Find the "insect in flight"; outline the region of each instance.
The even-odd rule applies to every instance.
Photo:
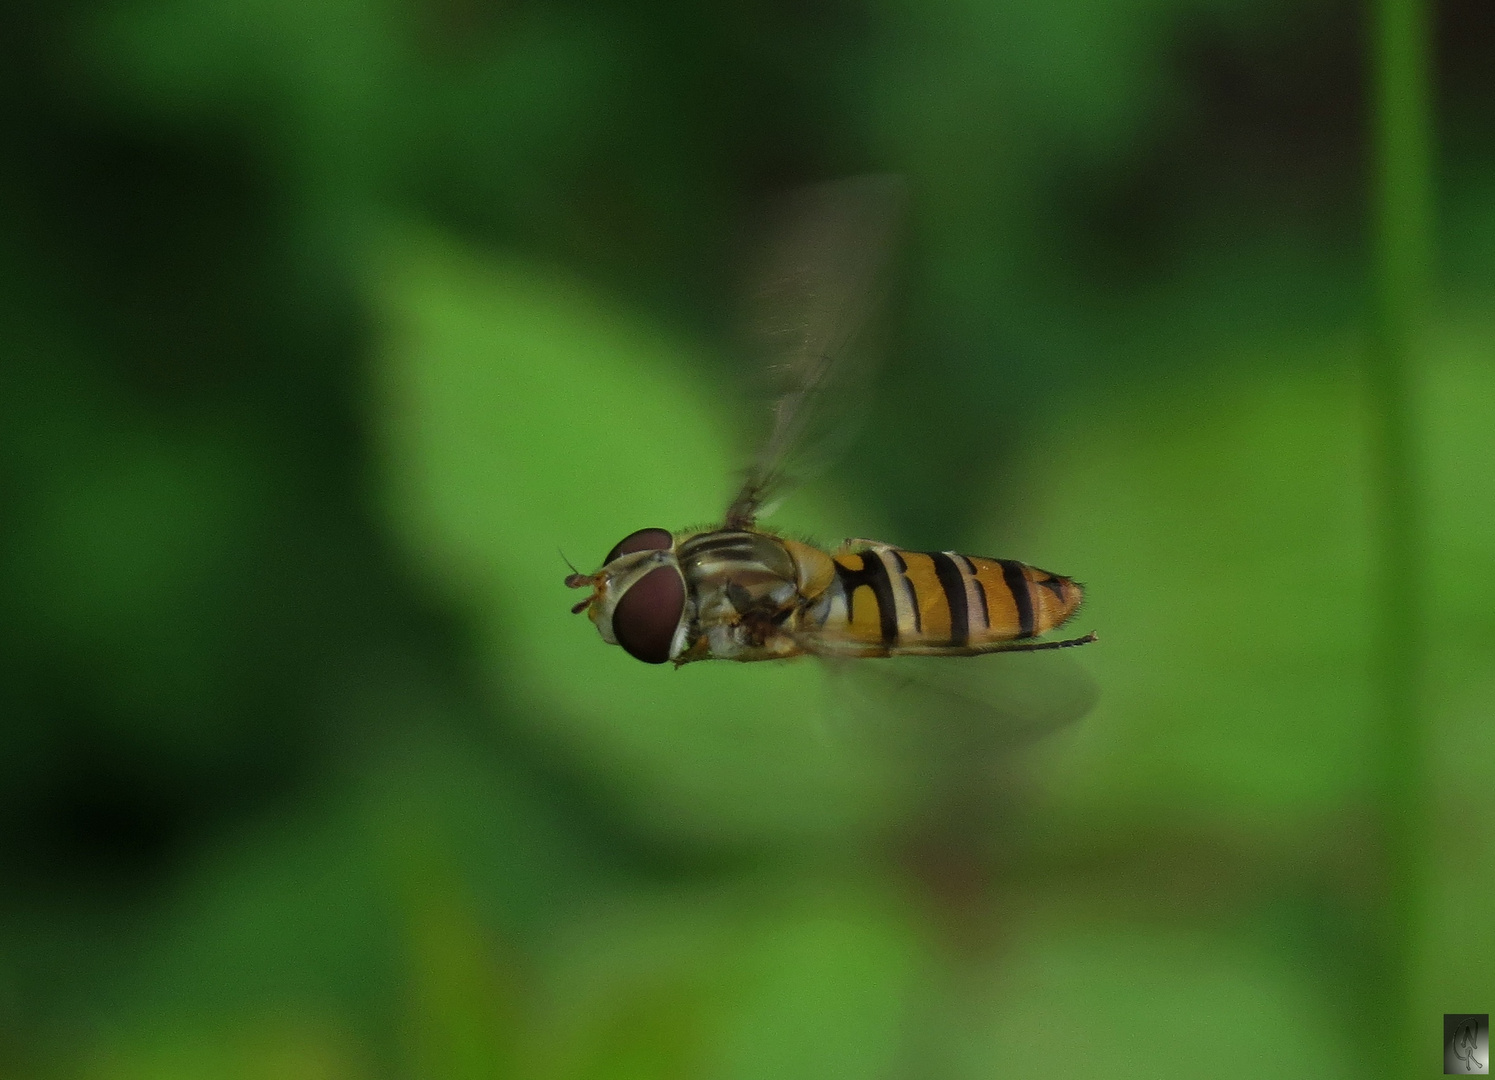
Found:
[[[595,574],[569,574],[566,585],[591,591],[572,611],[586,611],[604,639],[646,663],[685,663],[709,659],[756,661],[810,654],[829,657],[956,656],[1066,648],[1095,641],[1095,634],[1059,641],[1032,640],[1064,624],[1081,605],[1082,589],[1074,580],[1015,561],[944,552],[915,552],[872,540],[851,540],[832,552],[760,527],[756,518],[792,479],[791,457],[803,451],[818,417],[845,395],[860,335],[877,290],[898,184],[887,177],[861,177],[801,194],[775,236],[758,292],[767,321],[758,327],[780,385],[767,438],[719,527],[682,532],[645,527],[617,543]]]

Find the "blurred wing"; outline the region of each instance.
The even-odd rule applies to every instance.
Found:
[[[958,952],[952,955],[974,956],[991,941],[997,884],[1011,867],[1010,856],[1044,833],[1032,811],[1046,786],[1025,752],[1085,715],[1098,698],[1097,686],[1071,658],[1055,653],[963,658],[919,657],[842,661],[841,670],[827,673],[828,718],[837,721],[841,753],[873,782],[885,818],[880,838]]]
[[[893,228],[903,199],[903,184],[895,177],[871,176],[848,179],[799,192],[787,202],[769,232],[769,241],[754,273],[749,298],[749,332],[762,359],[768,394],[772,401],[767,435],[726,515],[727,528],[750,527],[765,503],[780,496],[791,481],[802,478],[831,455],[836,436],[845,436],[854,401],[867,386],[870,368],[864,330],[880,298]]]
[[[969,782],[999,774],[1003,765],[1024,749],[1078,721],[1094,707],[1100,694],[1093,678],[1071,658],[1050,653],[989,657],[904,657],[826,662],[829,710],[839,728],[852,730],[858,743],[868,744],[926,776],[962,774]]]

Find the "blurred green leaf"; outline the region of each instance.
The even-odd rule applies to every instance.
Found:
[[[1087,584],[1087,604],[1077,618],[1101,637],[1085,658],[1104,689],[1098,711],[1072,731],[1057,796],[1143,812],[1184,805],[1199,813],[1280,822],[1352,799],[1365,783],[1364,732],[1366,649],[1367,496],[1358,394],[1343,349],[1329,342],[1307,355],[1237,352],[1230,370],[1209,381],[1157,382],[1142,392],[1097,400],[1047,432],[1031,453],[1045,467],[1028,472],[1021,519],[989,525],[993,541],[1020,558],[1053,563]]]
[[[961,1047],[968,1075],[1080,1077],[1103,1071],[1162,1078],[1207,1075],[1214,1077],[1331,1077],[1356,1075],[1347,1040],[1337,1034],[1336,1017],[1322,1002],[1319,987],[1259,943],[1213,934],[1126,926],[1106,927],[1103,920],[1087,920],[1084,926],[1041,918],[1042,927],[1025,928],[1024,942],[1006,962],[990,999],[989,1024]]]
[[[79,1080],[200,1080],[208,1076],[224,1080],[357,1080],[374,1075],[346,1032],[320,1023],[312,1017],[273,1015],[242,1017],[232,1026],[219,1030],[172,1028],[157,1031],[137,1042],[125,1042],[102,1052],[78,1072]]]
[[[588,569],[623,535],[650,524],[676,529],[721,515],[738,464],[729,450],[737,421],[690,371],[688,347],[557,273],[515,261],[483,260],[427,237],[396,246],[379,294],[389,332],[378,387],[391,511],[412,555],[444,594],[476,618],[494,691],[508,706],[584,756],[656,826],[681,835],[728,837],[815,835],[842,828],[877,809],[877,789],[855,761],[824,740],[818,721],[819,675],[812,664],[699,664],[676,671],[647,667],[601,642],[584,617],[571,615],[557,545]],[[825,524],[812,497],[799,501],[796,524]]]

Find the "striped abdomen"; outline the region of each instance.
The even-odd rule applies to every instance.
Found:
[[[877,546],[859,552],[834,554],[835,580],[815,608],[819,638],[830,649],[850,655],[933,654],[957,655],[996,651],[1057,628],[1079,609],[1083,589],[1071,580],[1016,561],[988,559],[950,552],[927,553]]]

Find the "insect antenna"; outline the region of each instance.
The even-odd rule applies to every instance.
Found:
[[[572,573],[565,578],[565,585],[570,588],[581,588],[591,585],[595,586],[595,578],[581,574],[558,546],[558,552]],[[571,610],[573,614],[579,613],[590,605],[595,598],[595,593],[574,606]]]

